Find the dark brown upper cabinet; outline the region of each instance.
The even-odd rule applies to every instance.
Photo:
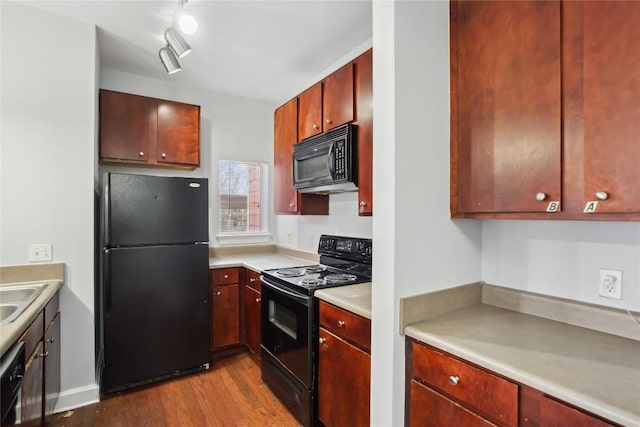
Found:
[[[491,218],[640,220],[640,142],[640,58],[637,54],[637,41],[640,37],[640,2],[522,1],[518,2],[452,1],[450,10],[451,110],[451,194],[450,205],[452,217]]]
[[[109,164],[187,169],[194,169],[200,166],[200,106],[193,105],[100,89],[100,163]]]

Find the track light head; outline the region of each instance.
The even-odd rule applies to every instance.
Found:
[[[174,28],[168,28],[164,34],[165,39],[168,45],[178,58],[182,58],[191,52],[191,47],[182,36],[179,31]]]
[[[181,67],[176,56],[173,51],[168,46],[164,46],[166,47],[161,48],[159,52],[159,56],[163,65],[165,69],[168,74],[173,74],[177,72],[181,71]]]

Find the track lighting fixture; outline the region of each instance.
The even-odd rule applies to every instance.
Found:
[[[181,67],[176,56],[168,45],[164,47],[159,50],[159,56],[163,65],[165,69],[168,74],[173,74],[177,72],[181,71]]]
[[[191,47],[182,36],[175,28],[168,28],[164,34],[165,39],[168,45],[178,58],[182,58],[191,52]]]
[[[191,52],[191,48],[183,36],[178,29],[172,26],[165,30],[164,37],[167,45],[159,50],[159,56],[165,69],[168,74],[172,74],[182,70],[177,58],[182,58]],[[184,34],[194,34],[198,27],[197,21],[192,16],[185,12],[185,8],[188,0],[178,0],[179,4],[174,14],[174,25],[177,25]]]

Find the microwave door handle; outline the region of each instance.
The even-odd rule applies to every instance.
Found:
[[[336,144],[332,143],[329,149],[328,156],[327,158],[330,175],[333,181],[334,179],[335,181],[335,154],[334,150]]]

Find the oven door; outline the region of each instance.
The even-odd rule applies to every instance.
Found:
[[[262,346],[303,384],[310,389],[312,384],[312,342],[313,298],[281,287],[262,276],[261,337]]]

